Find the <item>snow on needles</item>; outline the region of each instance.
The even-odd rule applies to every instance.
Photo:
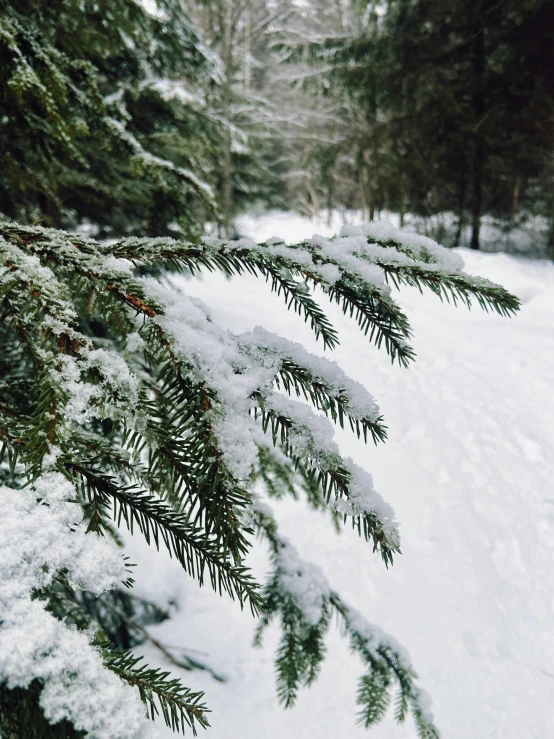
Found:
[[[95,348],[89,339],[74,328],[77,321],[77,313],[66,286],[49,267],[43,266],[37,256],[27,254],[13,243],[0,238],[0,252],[5,260],[17,268],[17,276],[8,267],[0,268],[0,287],[11,281],[27,284],[44,308],[41,326],[58,337],[66,337],[74,341],[79,348],[77,357],[57,352],[43,355],[43,359],[48,360],[50,378],[60,392],[58,403],[58,414],[64,416],[68,425],[95,417],[125,418],[130,425],[138,423],[137,408],[139,401],[139,382],[124,360],[113,350]],[[131,275],[131,268],[126,260],[86,253],[85,257],[87,270],[96,274],[104,270],[117,275]],[[55,243],[56,252],[61,256],[68,255],[74,259],[75,248],[69,247],[65,241],[58,239]],[[22,311],[19,321],[24,325],[34,328],[35,317],[33,313],[29,320]],[[91,371],[99,378],[99,382],[90,382],[86,378]]]
[[[211,418],[215,434],[227,468],[239,480],[248,476],[257,458],[257,447],[253,438],[254,421],[248,413],[254,404],[252,396],[258,389],[272,383],[273,369],[250,363],[245,354],[241,353],[234,335],[219,328],[209,320],[205,312],[192,300],[151,278],[143,280],[148,295],[164,305],[164,313],[155,319],[166,334],[171,337],[178,355],[185,363],[194,379],[216,393],[217,397],[211,407]]]
[[[309,352],[300,344],[281,337],[257,325],[252,331],[241,334],[239,338],[241,344],[251,352],[258,356],[261,362],[264,354],[267,361],[277,361],[280,366],[287,359],[302,367],[306,368],[313,376],[314,380],[324,384],[332,395],[343,399],[345,409],[355,419],[366,419],[374,422],[380,415],[379,409],[374,399],[362,384],[350,378],[340,367],[337,363]]]
[[[348,498],[337,498],[332,506],[343,514],[351,516],[376,515],[379,519],[389,544],[394,547],[400,544],[394,510],[374,488],[371,474],[348,458],[341,459],[338,446],[334,440],[333,427],[326,418],[315,414],[308,405],[279,394],[274,394],[266,400],[266,407],[290,420],[291,426],[288,432],[288,441],[294,449],[296,454],[303,459],[314,459],[318,467],[323,470],[341,468],[345,470],[348,476]]]
[[[276,557],[276,564],[280,583],[286,593],[291,595],[308,623],[315,625],[321,620],[325,603],[331,595],[331,589],[321,569],[314,564],[301,560],[295,548],[287,540],[281,539],[281,546]]]
[[[39,701],[47,720],[53,724],[66,719],[93,739],[143,739],[156,736],[137,691],[124,683],[104,666],[100,655],[91,643],[93,634],[73,629],[48,612],[43,601],[35,595],[51,584],[58,573],[63,571],[72,587],[89,590],[97,594],[116,586],[126,575],[123,559],[112,542],[86,531],[77,520],[81,518],[79,506],[71,502],[75,490],[60,473],[47,473],[28,491],[0,487],[2,513],[0,524],[0,678],[9,688],[26,687],[37,678],[44,684]]]
[[[298,454],[311,458],[320,469],[330,469],[341,464],[331,425],[327,419],[313,412],[310,407],[273,390],[273,382],[284,360],[288,359],[309,370],[332,394],[342,398],[353,418],[376,420],[379,410],[373,399],[361,385],[349,379],[335,363],[311,354],[301,346],[258,327],[253,331],[237,336],[216,326],[196,302],[151,278],[146,278],[143,283],[149,296],[164,305],[164,313],[154,319],[171,339],[175,349],[197,381],[216,394],[210,401],[210,414],[214,432],[227,469],[238,479],[246,479],[256,462],[259,442],[258,428],[250,412],[261,401],[255,396],[260,395],[265,409],[287,417],[293,423],[289,433],[289,442]],[[342,463],[350,479],[348,500],[337,500],[332,503],[345,515],[376,515],[383,524],[383,530],[391,542],[396,544],[399,539],[393,510],[374,489],[371,475],[346,459]]]
[[[372,476],[365,469],[354,463],[351,458],[345,458],[342,463],[349,475],[349,486],[348,499],[337,499],[334,504],[335,508],[344,514],[352,516],[361,515],[376,515],[382,523],[383,530],[390,545],[399,547],[400,541],[394,509],[382,497],[374,488]]]
[[[420,262],[425,263],[426,267],[433,266],[438,270],[445,273],[460,273],[464,266],[463,259],[457,254],[427,237],[397,229],[389,223],[379,221],[375,221],[357,226],[347,225],[342,227],[338,241],[351,252],[372,261],[380,260],[401,265],[408,265]],[[385,243],[385,246],[373,242]],[[392,250],[388,245],[393,245]]]
[[[334,592],[320,567],[301,559],[296,549],[287,539],[281,538],[275,556],[276,575],[280,586],[287,597],[292,597],[306,622],[315,627],[325,616],[325,608],[332,598],[340,601],[342,614],[349,632],[359,645],[378,661],[380,651],[390,650],[399,666],[408,674],[413,671],[411,660],[406,650],[400,643],[381,628],[369,622],[363,615],[343,601]],[[419,706],[428,723],[433,723],[433,718],[430,699],[423,690],[416,688],[414,694],[418,700]]]
[[[189,90],[182,80],[174,80],[166,78],[152,78],[144,80],[139,86],[139,89],[148,88],[156,92],[165,101],[176,100],[183,105],[198,110],[205,106],[205,100],[203,96]]]
[[[379,419],[379,407],[362,385],[348,378],[336,363],[309,353],[302,346],[259,327],[238,336],[213,324],[203,308],[171,286],[146,277],[143,282],[147,295],[163,307],[163,313],[153,319],[164,332],[187,371],[210,395],[206,399],[213,431],[227,469],[238,479],[246,479],[257,462],[260,439],[252,411],[260,405],[267,411],[286,417],[292,423],[287,440],[296,453],[309,457],[320,470],[342,467],[352,485],[351,496],[349,483],[348,500],[332,501],[344,515],[376,515],[383,523],[383,530],[391,542],[398,543],[398,533],[393,511],[375,490],[371,476],[349,461],[342,465],[330,423],[304,405],[277,393],[274,386],[286,362],[310,376],[309,382],[318,384],[333,402],[353,420],[374,423]],[[327,244],[318,241],[322,249],[367,282],[384,287],[382,269],[342,250],[340,245],[351,237],[346,237]],[[253,241],[241,239],[232,248],[268,250],[310,269],[315,266],[308,250],[288,248],[275,243],[259,246]],[[209,249],[224,245],[215,239],[208,242]],[[357,235],[367,244],[367,236]],[[335,264],[322,265],[338,269]]]

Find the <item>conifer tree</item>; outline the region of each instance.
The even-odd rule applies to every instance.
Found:
[[[220,329],[168,277],[176,273],[192,275],[202,270],[218,270],[228,275],[252,274],[266,280],[288,308],[302,316],[328,351],[337,345],[338,335],[313,295],[314,287],[351,317],[367,337],[403,367],[413,360],[408,319],[395,301],[389,285],[431,289],[440,298],[510,315],[518,309],[518,300],[496,284],[464,274],[460,258],[429,240],[374,223],[361,229],[346,228],[334,239],[317,238],[287,247],[276,238],[263,243],[206,239],[191,242],[130,237],[106,244],[62,231],[0,221],[0,439],[1,445],[0,538],[0,736],[125,738],[150,736],[147,713],[179,731],[208,726],[203,696],[121,649],[112,624],[125,620],[113,591],[122,583],[132,586],[129,565],[117,545],[126,529],[171,552],[191,578],[261,617],[257,639],[271,619],[280,622],[282,636],[276,659],[278,696],[285,707],[293,704],[300,688],[315,681],[323,659],[325,636],[335,614],[363,667],[357,696],[360,722],[368,728],[382,719],[394,694],[397,721],[411,712],[422,739],[438,737],[426,699],[406,654],[393,639],[354,610],[330,587],[319,567],[302,561],[291,544],[282,537],[266,500],[303,492],[313,508],[327,508],[339,523],[351,525],[389,566],[401,549],[394,512],[374,488],[370,474],[339,454],[330,423],[347,426],[358,436],[378,444],[386,438],[385,423],[373,398],[334,363],[260,327],[239,336]],[[246,559],[256,533],[266,538],[273,568],[263,588],[254,581]]]
[[[402,214],[407,211],[424,217],[447,211],[457,214],[459,227],[451,242],[458,247],[463,230],[471,229],[470,247],[480,249],[480,219],[486,213],[512,224],[517,214],[530,215],[551,192],[541,177],[552,155],[554,141],[551,124],[554,108],[554,92],[548,50],[554,30],[554,10],[549,0],[498,3],[492,0],[391,0],[387,3],[354,1],[348,4],[349,22],[342,35],[324,27],[318,37],[297,42],[318,69],[322,87],[346,97],[363,124],[358,140],[361,206],[368,202]]]
[[[189,237],[200,232],[205,215],[218,207],[212,189],[215,151],[219,134],[217,123],[204,115],[210,92],[219,82],[219,61],[204,45],[179,1],[159,0],[152,14],[134,0],[1,0],[0,11],[0,213],[23,222],[74,228],[87,221],[102,235],[138,233],[156,235],[177,231]]]

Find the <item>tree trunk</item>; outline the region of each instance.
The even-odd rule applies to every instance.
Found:
[[[473,180],[472,205],[472,231],[470,248],[476,250],[480,249],[480,231],[482,203],[482,184],[485,159],[485,144],[482,136],[478,136],[475,145]]]
[[[365,164],[362,164],[363,179],[364,201],[366,204],[368,212],[368,217],[369,221],[373,221],[375,216],[375,208],[374,193],[371,181],[371,172],[375,171],[372,165],[372,158],[369,150],[365,149],[362,155],[362,159]]]
[[[312,207],[311,208],[312,217],[317,218],[319,217],[319,201],[316,193],[312,185],[310,178],[306,176],[305,180],[306,186],[307,191],[309,195]]]
[[[458,222],[454,242],[454,247],[459,247],[462,239],[463,232],[465,225],[466,189],[467,191],[467,175],[466,158],[465,151],[462,163],[462,167],[460,189],[458,211]]]
[[[232,114],[231,106],[232,102],[233,56],[232,0],[225,0],[224,24],[223,33],[223,59],[225,75],[222,92],[223,104],[223,116],[229,125],[226,127],[224,144],[223,165],[223,198],[222,209],[224,233],[228,239],[232,236],[233,187],[232,176],[232,136],[230,127]]]
[[[250,2],[247,2],[244,11],[244,31],[245,43],[244,56],[245,54],[244,63],[244,86],[246,90],[250,90],[252,73],[252,62],[251,55],[252,49],[251,26],[251,7]]]
[[[331,171],[329,176],[329,180],[327,190],[327,212],[328,210],[327,219],[329,228],[332,224],[332,218],[334,203],[334,181],[333,172]]]
[[[483,194],[483,178],[486,156],[485,139],[481,128],[486,118],[485,90],[484,77],[486,56],[485,39],[485,29],[478,15],[476,19],[476,26],[477,30],[472,50],[473,84],[473,106],[476,124],[472,132],[474,136],[474,155],[472,179],[472,233],[470,247],[476,250],[480,248],[480,231]]]
[[[552,205],[551,212],[550,225],[548,243],[548,253],[547,251],[548,258],[554,261],[554,202]]]
[[[366,171],[364,165],[362,164],[360,169],[359,180],[359,188],[361,205],[362,215],[362,220],[365,221],[366,219],[367,208],[366,191],[366,176],[365,178]]]
[[[403,228],[405,224],[406,199],[405,195],[404,178],[400,178],[400,186],[399,209],[399,227]]]

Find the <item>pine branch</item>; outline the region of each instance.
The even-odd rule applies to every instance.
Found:
[[[309,324],[316,338],[322,340],[324,348],[335,349],[339,342],[337,332],[323,311],[311,296],[308,290],[306,282],[299,282],[291,278],[296,270],[290,270],[290,277],[281,266],[273,266],[268,259],[265,263],[260,260],[256,262],[256,266],[270,284],[272,291],[278,296],[282,295],[289,310],[292,308],[297,314],[304,316],[304,320]],[[305,277],[304,273],[300,272],[300,277]]]
[[[345,418],[347,418],[351,429],[358,437],[362,436],[366,443],[369,433],[374,443],[385,441],[387,437],[387,432],[381,415],[376,418],[360,417],[351,412],[350,401],[347,391],[343,390],[338,392],[321,378],[316,376],[304,367],[289,359],[285,359],[280,366],[277,381],[277,387],[281,386],[291,396],[293,389],[297,396],[301,396],[310,401],[317,409],[322,411],[343,429]]]
[[[117,537],[112,521],[139,529],[149,543],[162,544],[201,585],[207,573],[212,587],[262,612],[258,637],[273,617],[280,620],[283,634],[277,658],[278,693],[283,704],[293,705],[300,687],[315,680],[325,653],[325,637],[334,614],[366,669],[358,687],[359,718],[364,727],[377,723],[387,711],[394,686],[400,688],[394,716],[401,722],[410,710],[422,739],[439,737],[408,659],[388,636],[366,622],[331,589],[319,569],[300,560],[293,547],[280,537],[274,519],[252,498],[251,488],[261,479],[271,496],[294,495],[303,487],[313,508],[329,505],[334,519],[350,517],[355,528],[375,545],[388,566],[399,546],[393,512],[375,491],[369,474],[339,454],[328,421],[291,397],[303,398],[334,422],[376,442],[386,439],[386,427],[372,398],[331,363],[259,328],[237,337],[214,326],[194,303],[162,280],[169,271],[191,275],[205,269],[232,275],[249,274],[266,279],[288,308],[302,316],[326,348],[335,348],[339,336],[312,293],[316,288],[356,321],[361,331],[404,367],[413,357],[408,320],[391,296],[388,284],[430,289],[441,298],[510,315],[520,307],[517,299],[497,285],[463,274],[456,256],[429,241],[370,225],[329,240],[320,237],[290,246],[274,240],[261,245],[245,240],[230,242],[209,239],[196,243],[163,239],[124,239],[110,245],[53,230],[0,223],[0,338],[7,349],[0,362],[0,462],[11,487],[19,487],[56,467],[76,484],[90,529]],[[140,666],[129,654],[113,657],[112,668],[140,691],[152,714],[162,713],[172,728],[207,724],[199,696],[169,680],[167,674]],[[269,541],[273,570],[262,595],[243,562],[252,544],[250,521]],[[72,606],[52,591],[51,607],[69,615]],[[85,630],[88,622],[74,612],[76,626]]]
[[[381,290],[371,288],[339,261],[325,257],[309,241],[287,247],[289,253],[308,251],[314,259],[314,268],[307,267],[289,257],[271,253],[267,247],[254,245],[247,248],[220,242],[198,245],[183,244],[169,239],[146,240],[128,239],[110,246],[110,255],[146,264],[155,269],[163,262],[166,268],[194,272],[201,268],[222,270],[227,274],[258,273],[271,280],[272,288],[284,297],[288,306],[303,314],[316,334],[332,349],[337,343],[337,335],[325,315],[306,291],[304,283],[296,283],[289,275],[297,275],[305,282],[319,285],[331,300],[341,305],[343,312],[355,318],[360,328],[378,347],[384,345],[392,360],[396,359],[405,366],[415,356],[405,341],[411,336],[408,321],[398,306]],[[519,301],[505,290],[486,281],[459,274],[449,274],[439,270],[432,264],[427,270],[425,260],[415,264],[398,264],[375,256],[372,262],[381,268],[393,283],[428,287],[441,296],[463,299],[467,306],[471,296],[485,309],[491,307],[502,315],[510,315],[518,309]],[[73,268],[90,278],[103,281],[107,290],[131,307],[149,317],[157,315],[157,308],[145,302],[141,285],[110,274],[110,282],[101,273],[85,269],[76,259],[71,258]],[[53,241],[56,233],[7,225],[0,232],[5,236],[21,240],[33,251],[39,251],[50,259],[55,259],[52,249],[40,245]],[[331,285],[317,274],[317,265],[333,265],[340,268],[341,278]],[[76,237],[71,243],[86,254],[94,247],[105,253],[106,248]],[[409,250],[391,239],[381,242],[393,252],[405,253]],[[362,254],[357,258],[368,261],[367,257]]]
[[[241,558],[249,547],[237,517],[237,511],[250,505],[250,496],[226,470],[206,407],[213,402],[204,383],[193,382],[182,373],[182,362],[164,361],[161,355],[151,357],[150,366],[152,375],[157,379],[156,400],[148,405],[148,422],[145,441],[143,435],[137,432],[126,436],[125,443],[133,448],[136,454],[148,443],[148,475],[153,481],[155,490],[180,507],[187,507],[195,525],[204,527],[208,533],[216,535],[224,547],[228,547],[235,558]]]
[[[194,527],[185,515],[178,513],[162,501],[144,491],[131,486],[124,487],[117,484],[116,480],[98,470],[67,461],[65,467],[84,482],[84,493],[89,501],[93,501],[97,507],[111,510],[118,526],[123,520],[132,534],[135,524],[149,544],[152,540],[158,550],[161,540],[170,554],[176,557],[185,570],[202,585],[206,568],[213,589],[220,593],[224,591],[232,598],[237,598],[242,606],[247,602],[253,613],[257,612],[259,601],[257,586],[246,567],[232,564],[226,551],[222,549],[217,538],[211,537],[202,529]]]
[[[131,652],[116,652],[109,648],[104,648],[103,653],[104,662],[108,668],[129,684],[138,688],[142,700],[147,706],[152,720],[161,713],[167,726],[174,731],[184,734],[186,725],[192,730],[193,735],[197,736],[197,725],[208,729],[209,725],[206,714],[210,711],[202,701],[204,694],[200,692],[194,692],[183,686],[178,679],[170,678],[170,673],[144,665],[139,665],[143,658],[134,656]]]
[[[421,739],[438,739],[439,735],[425,701],[422,691],[416,685],[417,677],[405,655],[399,651],[398,645],[379,628],[373,626],[351,608],[332,590],[319,569],[301,560],[293,547],[279,535],[274,518],[264,507],[256,509],[255,518],[257,527],[267,540],[270,547],[273,570],[263,592],[263,609],[255,640],[256,647],[261,644],[262,633],[272,620],[279,618],[282,634],[276,661],[277,685],[280,701],[287,707],[294,705],[299,688],[310,683],[316,675],[324,655],[324,643],[333,615],[338,616],[342,622],[344,635],[348,637],[352,651],[358,654],[367,670],[360,680],[358,688],[359,721],[367,728],[380,721],[388,709],[392,684],[397,684],[400,694],[395,715],[397,721],[402,721],[410,708]]]
[[[327,504],[340,510],[339,501],[351,501],[352,505],[349,515],[344,514],[344,521],[351,518],[353,528],[368,541],[373,541],[373,550],[378,551],[387,566],[393,563],[394,554],[399,552],[399,543],[392,510],[389,511],[390,520],[383,520],[378,510],[368,510],[373,505],[385,507],[384,503],[372,487],[372,481],[369,475],[363,480],[366,486],[363,492],[364,497],[358,503],[359,491],[353,492],[353,474],[346,466],[337,451],[319,446],[316,439],[300,450],[295,449],[294,439],[291,443],[291,433],[298,433],[299,424],[289,417],[266,407],[261,399],[260,410],[263,431],[271,430],[274,444],[279,443],[285,453],[296,466],[302,464],[305,468],[312,484],[316,484]],[[309,429],[300,426],[300,436],[304,439],[309,438]]]
[[[324,312],[310,295],[305,283],[306,274],[298,266],[285,260],[271,258],[261,250],[256,253],[240,247],[234,247],[228,242],[215,242],[196,246],[183,244],[167,239],[161,240],[132,240],[119,242],[114,248],[114,255],[147,265],[156,272],[163,267],[178,272],[187,272],[194,275],[203,268],[212,271],[218,270],[229,276],[240,275],[246,272],[255,276],[263,276],[270,284],[272,291],[284,298],[288,308],[303,316],[305,321],[309,323],[317,338],[322,338],[324,345],[333,348],[338,344],[338,335]],[[300,282],[292,278],[295,273],[301,278]]]
[[[299,490],[303,490],[311,507],[315,510],[328,510],[336,524],[337,512],[328,506],[317,477],[313,471],[305,468],[301,459],[297,457],[288,457],[282,454],[280,447],[273,447],[269,442],[267,446],[260,446],[258,453],[258,463],[252,473],[252,486],[261,480],[265,491],[271,498],[280,499],[286,496],[290,496],[297,500]]]
[[[415,683],[417,677],[410,664],[397,651],[397,645],[379,629],[368,624],[361,616],[342,601],[338,594],[334,593],[330,596],[331,605],[344,621],[344,630],[350,641],[351,649],[359,655],[368,667],[368,673],[361,678],[358,691],[358,702],[360,706],[359,718],[366,728],[380,721],[390,702],[390,688],[393,677],[398,685],[401,697],[397,699],[396,720],[402,722],[409,706],[421,739],[439,739],[439,733],[433,723],[433,718],[426,705],[427,699]]]
[[[407,318],[396,304],[389,298],[378,295],[373,291],[353,287],[351,283],[341,280],[333,287],[327,290],[330,299],[340,305],[344,314],[354,318],[364,335],[369,335],[369,339],[379,348],[384,347],[393,362],[397,360],[405,368],[415,357],[414,352],[407,342],[411,335],[411,331]]]
[[[317,338],[321,337],[326,345],[333,349],[337,343],[337,334],[323,312],[311,297],[304,283],[295,282],[290,276],[295,274],[307,282],[320,285],[333,301],[341,305],[343,312],[355,317],[362,331],[375,341],[378,347],[384,344],[392,359],[398,358],[405,365],[413,355],[404,342],[409,335],[408,321],[398,307],[387,297],[360,284],[360,279],[344,270],[344,277],[332,287],[325,286],[325,281],[301,264],[285,257],[270,254],[261,247],[256,249],[232,248],[225,242],[200,248],[181,244],[168,239],[146,240],[129,239],[129,250],[124,241],[110,247],[110,255],[133,260],[138,258],[155,267],[160,259],[167,259],[167,268],[177,265],[178,269],[194,271],[203,266],[212,269],[221,269],[228,274],[240,274],[244,269],[254,274],[259,273],[271,281],[272,289],[285,298],[288,307],[305,316]],[[145,299],[143,287],[137,282],[114,273],[106,276],[97,260],[90,258],[90,251],[96,247],[101,253],[106,251],[94,243],[77,237],[70,239],[76,253],[64,251],[63,259],[77,272],[99,284],[118,299],[148,318],[154,318],[158,313],[158,307]],[[0,233],[24,243],[33,253],[38,253],[49,260],[60,263],[62,258],[51,248],[58,232],[34,229],[24,230],[19,226],[9,226],[1,229]],[[331,260],[321,260],[321,264],[336,264]],[[89,259],[83,260],[77,256],[80,251]]]
[[[426,286],[442,300],[456,304],[459,299],[470,309],[472,300],[476,300],[479,307],[486,311],[492,309],[502,316],[507,317],[514,315],[520,309],[520,303],[519,299],[500,286],[483,279],[461,274],[442,274],[432,269],[427,270],[421,266],[400,266],[383,264],[377,261],[383,268],[389,280],[398,288],[403,284],[419,288]]]
[[[378,723],[385,717],[390,701],[390,693],[389,689],[391,681],[391,677],[388,671],[378,668],[373,671],[371,675],[365,675],[360,679],[357,696],[357,702],[361,707],[358,715],[359,723],[367,728]]]

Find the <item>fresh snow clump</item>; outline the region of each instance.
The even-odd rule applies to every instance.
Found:
[[[116,586],[127,576],[123,560],[113,543],[92,533],[85,534],[78,505],[70,501],[74,496],[73,486],[59,473],[46,473],[29,491],[0,487],[0,615],[0,680],[10,688],[27,687],[37,678],[43,685],[39,702],[46,718],[52,725],[65,719],[92,739],[145,739],[157,736],[137,692],[104,666],[100,654],[91,644],[93,634],[72,629],[47,611],[44,602],[35,595],[50,585],[61,570],[73,588],[89,590],[97,594]]]

